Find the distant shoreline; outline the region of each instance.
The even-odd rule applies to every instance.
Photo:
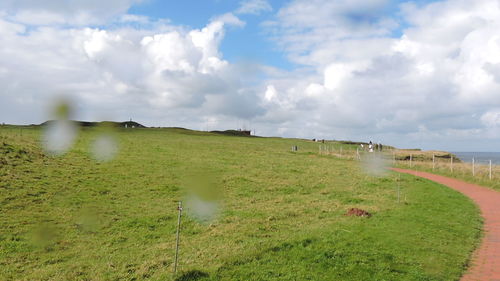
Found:
[[[492,162],[492,164],[496,164],[499,165],[500,163],[500,152],[450,152],[456,155],[460,160],[467,163],[471,163],[473,158],[476,163],[481,164],[488,164],[490,159]]]

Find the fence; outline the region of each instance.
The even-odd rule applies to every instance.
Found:
[[[409,151],[402,151],[386,149],[381,152],[374,152],[381,153],[383,158],[392,164],[392,166],[398,166],[415,169],[419,168],[427,171],[445,174],[455,176],[459,176],[494,182],[500,180],[500,166],[491,160],[479,160],[473,157],[471,162],[463,162],[452,154],[446,153],[442,153],[416,152],[413,154]],[[361,160],[365,154],[370,154],[366,149],[356,148],[349,147],[349,148],[336,147],[332,145],[319,145],[319,155],[328,155],[346,159],[357,160]]]
[[[320,145],[319,148],[319,154],[322,155],[327,155],[334,156],[339,158],[343,158],[356,160],[360,160],[361,156],[360,156],[362,152],[358,149],[354,149],[351,147],[346,147],[331,145]]]
[[[411,168],[422,168],[426,170],[437,172],[446,172],[447,174],[465,176],[486,180],[494,181],[500,179],[500,165],[496,165],[492,160],[479,160],[473,157],[470,162],[463,162],[459,159],[451,155],[447,157],[438,157],[434,154],[427,158],[416,158],[411,154],[403,159],[397,158],[393,153],[393,162],[395,166],[403,166]]]

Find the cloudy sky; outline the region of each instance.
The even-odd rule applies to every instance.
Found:
[[[311,138],[344,139],[381,142],[397,146],[458,151],[500,151],[500,0],[393,1],[389,0],[203,0],[168,1],[154,0],[1,0],[0,5],[0,122],[18,124],[39,123],[49,118],[49,108],[58,98],[69,97],[76,108],[74,119],[93,121],[106,119],[120,121],[131,119],[150,126],[177,126],[205,130],[244,128],[256,130],[257,135]]]

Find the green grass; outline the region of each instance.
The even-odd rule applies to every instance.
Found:
[[[232,137],[175,129],[142,129],[117,131],[120,144],[119,154],[112,162],[98,163],[89,156],[88,148],[97,131],[85,128],[72,151],[61,157],[44,156],[38,145],[40,130],[32,128],[0,127],[0,280],[375,280],[458,280],[467,265],[468,259],[479,239],[481,223],[477,208],[465,196],[435,183],[405,175],[401,176],[401,203],[397,202],[395,174],[391,173],[379,178],[364,174],[356,161],[318,155],[318,144],[303,140],[267,138]],[[176,276],[172,275],[177,217],[177,201],[184,198],[190,179],[200,168],[211,175],[221,193],[221,207],[217,219],[202,223],[191,217],[187,208],[182,223],[179,272]],[[348,217],[343,215],[350,207],[362,208],[374,214],[371,218]],[[292,145],[299,145],[299,152],[290,151]]]

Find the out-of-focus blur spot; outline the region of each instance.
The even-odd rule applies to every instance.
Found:
[[[361,158],[361,163],[363,171],[368,174],[374,176],[378,177],[382,177],[385,176],[388,170],[387,170],[389,166],[389,162],[384,156],[382,153],[365,153]]]
[[[187,214],[199,222],[208,223],[216,219],[221,207],[222,198],[220,177],[213,173],[208,172],[201,169],[195,169],[186,176],[184,185],[186,189],[185,209]]]
[[[58,156],[65,154],[69,150],[73,144],[76,138],[78,129],[74,122],[67,120],[55,120],[48,123],[45,127],[43,133],[42,141],[44,149],[47,153],[51,155]]]
[[[45,250],[47,250],[57,242],[59,235],[57,228],[52,224],[47,222],[43,222],[38,224],[32,231],[31,235],[32,241],[35,246]]]
[[[106,162],[112,160],[116,155],[118,151],[118,147],[117,142],[114,136],[110,134],[105,133],[97,136],[95,140],[91,143],[91,154],[94,159],[101,162]]]
[[[52,108],[50,115],[53,120],[48,122],[45,126],[42,137],[42,144],[45,151],[50,155],[59,156],[65,154],[72,146],[76,138],[78,131],[77,125],[73,121],[69,120],[73,113],[72,106],[68,100],[58,100]]]
[[[98,212],[94,209],[89,208],[81,210],[76,219],[75,226],[76,224],[77,229],[85,233],[94,233],[98,232],[101,228],[102,224],[102,220],[100,218]]]
[[[55,119],[60,120],[69,120],[73,114],[71,106],[69,101],[65,100],[59,100],[54,109],[53,115]]]
[[[203,199],[195,195],[191,195],[186,198],[185,204],[187,213],[196,220],[200,222],[207,223],[213,221],[216,217],[219,211],[220,206],[218,201],[214,201]]]

